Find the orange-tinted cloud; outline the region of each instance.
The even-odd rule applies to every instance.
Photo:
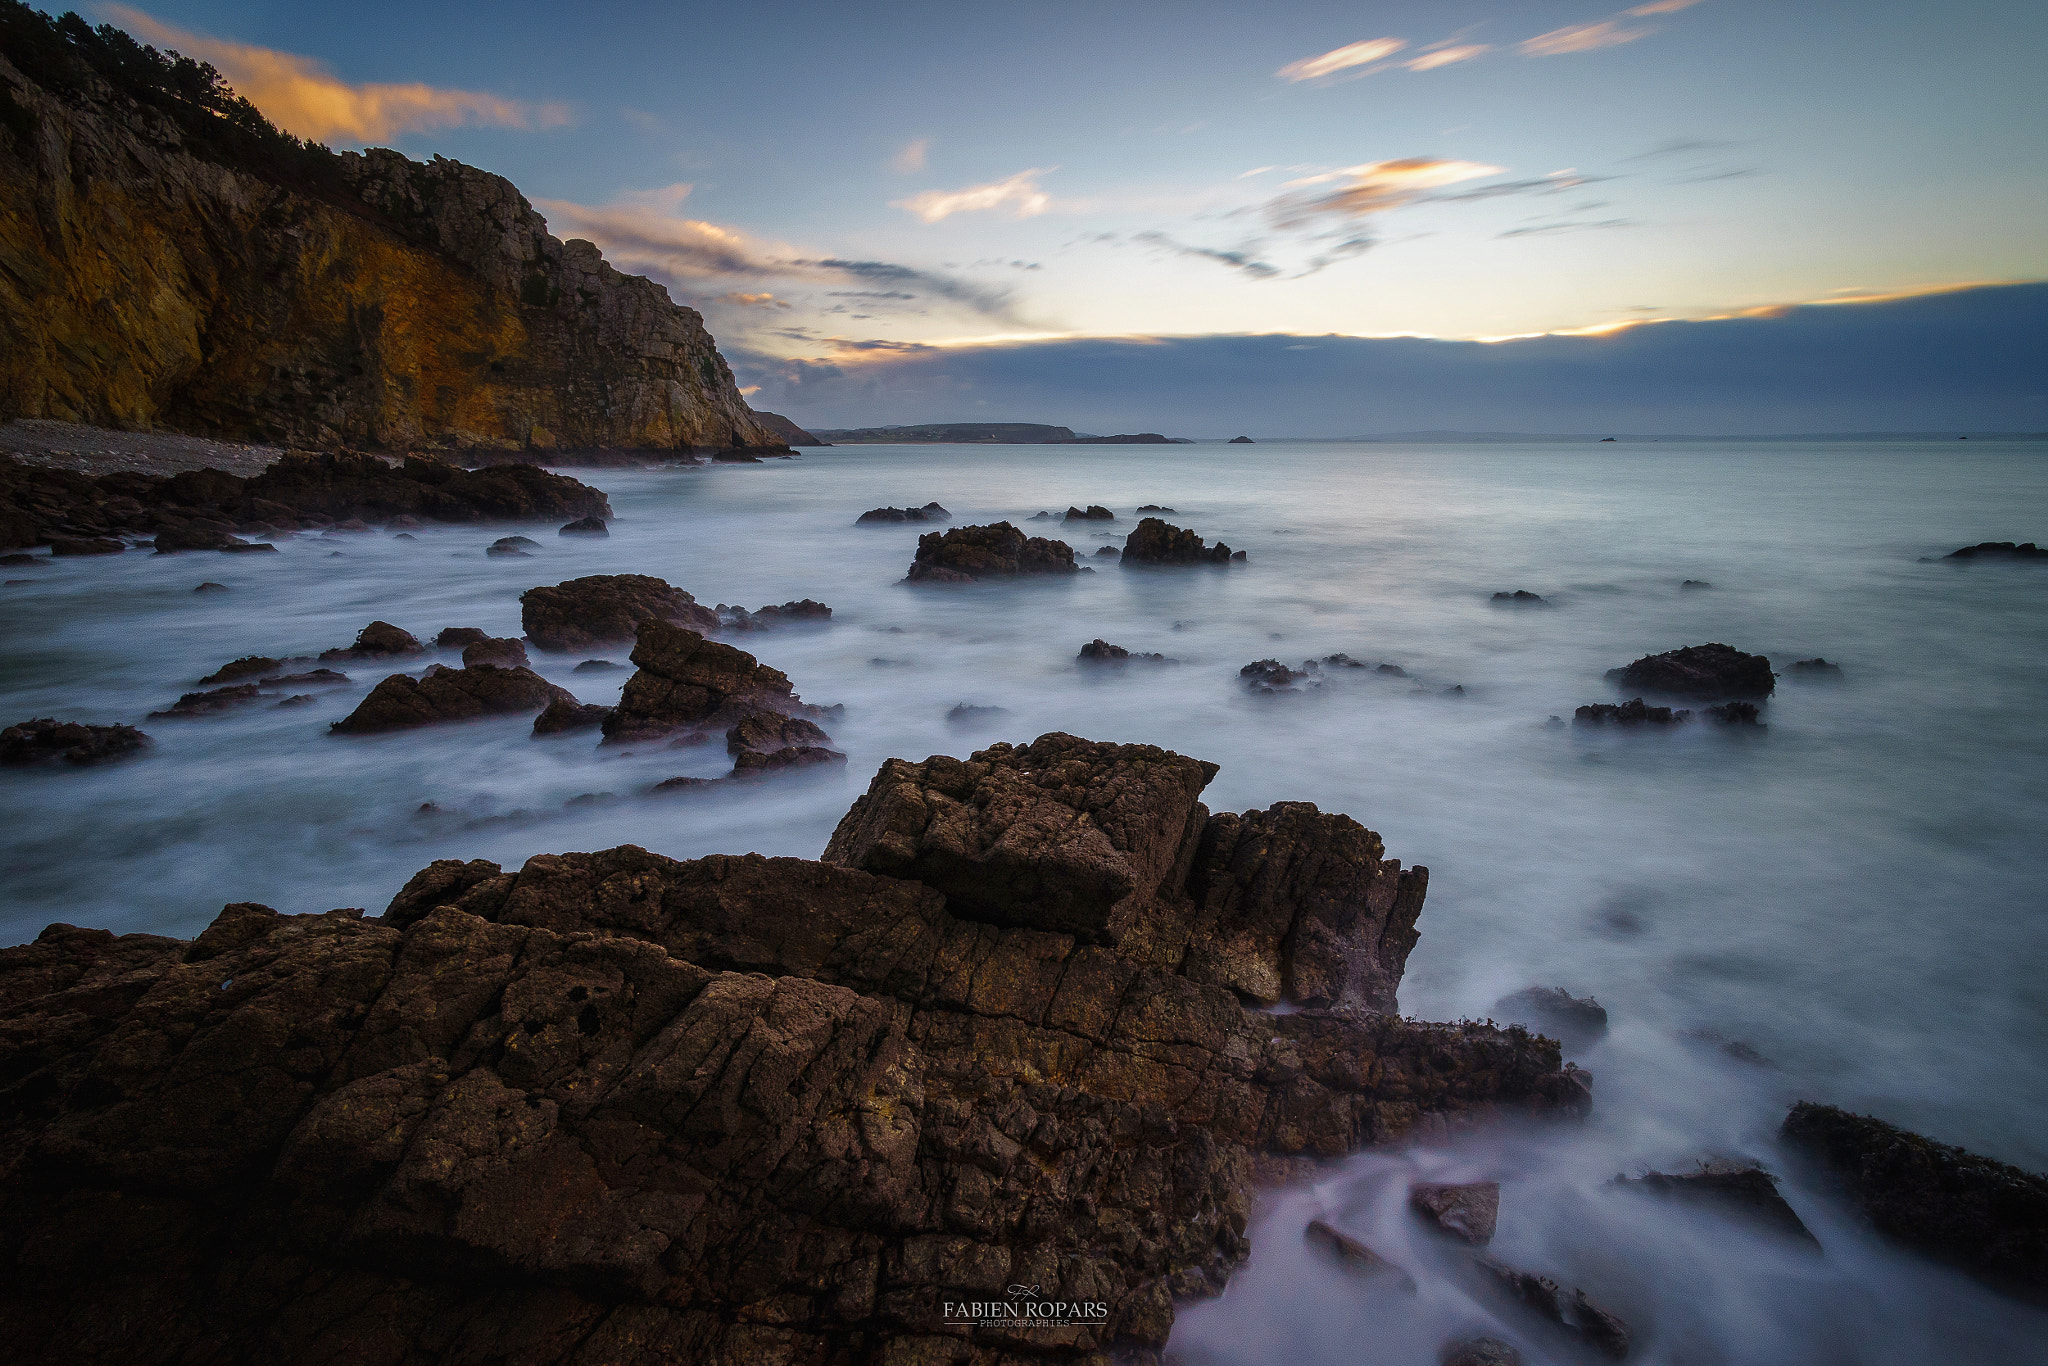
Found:
[[[377,143],[404,133],[467,125],[527,128],[560,126],[571,121],[567,106],[555,103],[532,104],[478,92],[444,89],[417,83],[348,84],[312,58],[185,31],[165,24],[138,9],[120,3],[99,6],[108,17],[144,41],[213,64],[232,87],[288,133],[322,142]]]
[[[1419,157],[1378,161],[1288,183],[1299,186],[1340,180],[1346,182],[1334,190],[1317,194],[1287,196],[1272,202],[1266,210],[1277,228],[1297,228],[1325,214],[1356,218],[1412,204],[1429,190],[1500,173],[1504,168],[1466,161]]]
[[[1473,44],[1439,47],[1402,63],[1407,70],[1419,72],[1473,59],[1493,50],[1489,44]]]
[[[932,138],[920,137],[907,142],[891,159],[890,168],[900,174],[912,174],[926,168]]]
[[[1036,177],[1058,168],[1031,168],[1003,180],[952,191],[927,191],[903,200],[891,201],[891,207],[903,208],[927,224],[937,222],[953,214],[964,212],[1008,210],[1011,217],[1022,218],[1043,214],[1051,205],[1051,198],[1036,184]]]
[[[1629,27],[1616,20],[1606,20],[1597,22],[1563,27],[1526,40],[1519,46],[1524,56],[1550,56],[1596,50],[1628,43],[1650,35],[1655,29],[1647,27]]]
[[[1403,39],[1381,38],[1352,43],[1310,58],[1305,58],[1288,64],[1277,70],[1276,77],[1295,82],[1313,80],[1346,70],[1370,65],[1392,55],[1408,45]]]

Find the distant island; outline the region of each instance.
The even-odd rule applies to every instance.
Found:
[[[1189,444],[1188,439],[1168,437],[1154,432],[1105,436],[1077,433],[1068,427],[1033,423],[949,423],[850,429],[816,429],[814,434],[818,444],[1163,444]]]

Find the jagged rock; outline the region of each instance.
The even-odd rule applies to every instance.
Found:
[[[1549,607],[1554,605],[1539,595],[1525,590],[1516,590],[1512,592],[1501,591],[1493,593],[1491,603],[1498,605],[1518,607]]]
[[[348,676],[336,671],[322,668],[302,673],[264,677],[260,681],[263,686],[272,688],[306,686],[338,686],[350,683]]]
[[[1026,536],[1007,521],[989,525],[963,527],[922,535],[907,580],[915,582],[965,582],[980,579],[1078,572],[1072,548],[1061,541]]]
[[[48,543],[52,556],[87,556],[120,553],[126,550],[125,544],[118,540],[107,538],[76,538],[50,537]]]
[[[737,778],[790,769],[826,765],[844,765],[847,761],[847,755],[821,746],[792,745],[766,752],[750,749],[740,751],[735,757],[732,777]]]
[[[1818,680],[1837,681],[1842,678],[1843,672],[1840,666],[1821,657],[1816,657],[1811,659],[1794,661],[1790,668],[1793,677],[1806,680]]]
[[[1255,691],[1270,692],[1285,690],[1306,676],[1306,672],[1293,670],[1273,659],[1262,659],[1242,667],[1239,674],[1241,681]]]
[[[604,518],[592,515],[569,522],[559,529],[558,536],[609,537],[610,532]]]
[[[238,678],[269,673],[282,667],[283,661],[275,658],[251,655],[232,660],[214,672],[197,681],[202,685],[211,685],[225,683]]]
[[[1008,716],[1011,711],[1002,707],[960,703],[952,707],[946,714],[948,724],[956,727],[976,725]]]
[[[1046,521],[1055,520],[1054,515],[1048,511],[1042,510],[1027,520],[1034,521]]]
[[[563,653],[634,641],[639,623],[649,619],[703,631],[715,630],[720,625],[714,612],[698,604],[692,595],[656,577],[641,575],[595,575],[532,589],[521,595],[522,627],[529,642],[545,652]]]
[[[2048,559],[2048,549],[2042,549],[2034,543],[1986,542],[1961,548],[1943,557],[1948,560],[1993,559],[2018,560]]]
[[[1064,515],[1062,521],[1116,521],[1115,515],[1111,510],[1100,505],[1090,505],[1086,509],[1070,506]]]
[[[375,660],[416,656],[427,652],[412,634],[387,622],[373,621],[360,632],[352,646],[324,651],[317,658],[322,661]]]
[[[1227,546],[1219,541],[1214,547],[1206,547],[1202,538],[1191,530],[1174,527],[1157,517],[1145,517],[1126,539],[1120,560],[1126,564],[1149,565],[1184,565],[1204,563],[1227,563],[1235,557]]]
[[[1409,1202],[1412,1209],[1438,1229],[1468,1244],[1482,1247],[1491,1241],[1497,1225],[1500,1190],[1498,1182],[1460,1183],[1416,1183],[1409,1188]]]
[[[492,639],[489,633],[480,628],[466,627],[448,627],[442,629],[436,636],[434,642],[436,647],[443,650],[460,650],[481,642]]]
[[[744,716],[727,731],[725,738],[728,752],[736,756],[748,751],[768,753],[791,747],[827,743],[831,738],[824,730],[808,719],[766,711],[757,711]]]
[[[1713,722],[1722,725],[1733,725],[1762,726],[1760,709],[1754,704],[1746,702],[1733,702],[1705,707],[1701,715]]]
[[[1355,659],[1344,653],[1336,653],[1324,657],[1318,662],[1323,666],[1364,669],[1368,667],[1366,663]]]
[[[533,731],[534,735],[550,735],[600,727],[615,709],[597,704],[578,704],[572,699],[557,698],[549,703],[534,721]]]
[[[950,522],[951,514],[935,500],[921,507],[900,508],[890,507],[872,509],[860,515],[854,525],[892,524],[910,522]]]
[[[1611,723],[1626,726],[1683,724],[1691,715],[1691,711],[1661,706],[1653,707],[1647,705],[1640,696],[1622,704],[1586,704],[1575,709],[1573,723],[1577,725],[1602,725]]]
[[[1254,1160],[1333,1157],[1407,1134],[1427,1114],[1465,1125],[1499,1113],[1578,1113],[1584,1101],[1544,1042],[1487,1028],[1315,1011],[1270,1017],[1178,972],[1176,958],[962,919],[935,888],[804,860],[716,856],[683,863],[631,848],[538,857],[516,872],[448,859],[421,870],[376,921],[349,910],[293,917],[233,904],[193,943],[52,926],[33,944],[0,951],[1,1240],[25,1255],[0,1282],[0,1328],[18,1359],[102,1364],[257,1349],[283,1360],[387,1360],[394,1351],[531,1366],[579,1361],[860,1361],[884,1344],[966,1366],[1000,1366],[1000,1345],[926,1337],[940,1297],[999,1299],[1013,1282],[1109,1306],[1104,1327],[1031,1341],[1034,1360],[1090,1360],[1163,1346],[1178,1292],[1219,1289],[1244,1255]]]
[[[464,668],[486,663],[495,664],[501,667],[527,667],[530,662],[523,642],[515,638],[485,638],[465,644],[461,657]]]
[[[1791,1108],[1780,1132],[1786,1143],[1819,1166],[1877,1231],[1928,1256],[1959,1267],[1998,1287],[2038,1301],[2048,1292],[2048,1178],[1893,1126],[1883,1121],[1829,1106],[1800,1101]]]
[[[1560,987],[1533,986],[1502,998],[1492,1008],[1500,1020],[1532,1026],[1574,1048],[1585,1046],[1608,1032],[1608,1013],[1593,997],[1575,998]]]
[[[578,673],[591,673],[617,671],[625,667],[615,661],[603,659],[591,659],[580,662],[571,672]]]
[[[1491,1336],[1448,1341],[1441,1349],[1438,1358],[1439,1366],[1523,1366],[1524,1358],[1513,1345]]]
[[[139,753],[153,743],[147,735],[127,725],[100,726],[41,718],[0,729],[0,764],[23,765],[58,759],[82,767]]]
[[[1304,1231],[1304,1243],[1344,1270],[1363,1279],[1390,1279],[1408,1294],[1416,1295],[1418,1287],[1412,1275],[1399,1265],[1381,1256],[1365,1244],[1339,1231],[1322,1219],[1310,1220]]]
[[[1174,508],[1148,504],[1138,508],[1137,512],[1141,514],[1148,514],[1177,515]]]
[[[154,720],[191,718],[216,714],[256,700],[264,694],[258,684],[241,684],[227,686],[206,691],[183,694],[170,708],[149,713],[146,719]]]
[[[1765,656],[1745,654],[1718,642],[1643,657],[1621,669],[1609,671],[1606,677],[1624,690],[1658,693],[1704,701],[1769,697],[1774,688],[1775,677]]]
[[[1650,1171],[1635,1179],[1618,1174],[1612,1183],[1618,1188],[1714,1207],[1737,1215],[1776,1234],[1819,1248],[1818,1241],[1779,1191],[1777,1178],[1754,1163],[1715,1161],[1702,1163],[1696,1171],[1672,1174]]]
[[[1573,1336],[1599,1354],[1615,1361],[1627,1358],[1631,1333],[1621,1319],[1591,1300],[1583,1290],[1575,1289],[1568,1294],[1549,1278],[1516,1269],[1493,1258],[1483,1256],[1475,1259],[1475,1265],[1505,1296]]]
[[[1082,663],[1104,665],[1122,665],[1135,662],[1140,663],[1167,664],[1180,662],[1158,653],[1134,653],[1098,638],[1080,648],[1076,660]]]
[[[829,621],[833,609],[819,601],[807,599],[763,607],[751,613],[740,607],[719,604],[715,610],[723,629],[740,631],[762,629],[799,622]]]
[[[707,640],[700,633],[651,619],[643,622],[630,659],[638,668],[625,685],[618,708],[603,726],[607,743],[656,738],[685,728],[723,726],[752,711],[772,711],[794,714],[804,709],[785,673],[759,664],[755,657],[730,645]]]
[[[501,538],[486,548],[486,555],[492,557],[530,557],[531,552],[528,548],[538,545],[527,537],[515,536]]]
[[[577,706],[572,695],[526,668],[482,664],[457,670],[436,664],[417,680],[405,674],[391,675],[378,684],[347,718],[332,723],[331,730],[341,734],[361,734],[503,714],[533,714],[556,702]]]

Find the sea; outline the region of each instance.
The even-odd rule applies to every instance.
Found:
[[[617,514],[608,540],[492,525],[287,539],[274,556],[128,553],[13,570],[0,599],[0,724],[41,716],[140,724],[156,741],[147,757],[96,769],[0,771],[0,943],[26,942],[52,921],[188,937],[236,900],[297,912],[383,907],[413,872],[439,857],[498,861],[630,843],[679,858],[729,851],[813,857],[884,759],[952,754],[1054,731],[1162,746],[1221,765],[1204,798],[1215,811],[1308,800],[1380,831],[1389,854],[1432,874],[1399,1007],[1425,1019],[1491,1018],[1503,996],[1539,984],[1598,999],[1611,1026],[1570,1056],[1595,1076],[1593,1115],[1360,1155],[1261,1201],[1250,1259],[1221,1298],[1182,1305],[1169,1350],[1185,1366],[1430,1362],[1445,1337],[1490,1331],[1537,1361],[1570,1360],[1566,1347],[1474,1292],[1404,1212],[1411,1180],[1499,1180],[1498,1257],[1584,1291],[1632,1325],[1635,1360],[1674,1364],[2048,1362],[2048,1315],[1884,1242],[1861,1226],[1776,1138],[1793,1100],[1838,1104],[2039,1172],[2048,1154],[2048,565],[1942,560],[1951,549],[1987,540],[2048,540],[2048,444],[2036,440],[1643,442],[1277,442],[1111,447],[857,446],[755,464],[567,472],[605,489]],[[355,738],[327,731],[393,666],[342,664],[351,682],[298,709],[262,704],[201,720],[145,720],[230,658],[344,647],[373,618],[428,638],[447,625],[518,636],[522,591],[586,574],[656,574],[712,605],[826,601],[831,622],[731,637],[842,717],[827,724],[846,766],[661,798],[644,795],[658,780],[726,772],[724,747],[598,746],[591,732],[536,740],[522,717]],[[1624,700],[1604,675],[1641,656],[1707,641],[1768,656],[1781,677],[1758,727],[1594,728],[1569,724],[1579,704]],[[967,586],[905,585],[921,524],[854,525],[862,510],[934,501],[960,525],[1003,521],[1071,543],[1089,574]],[[1764,1162],[1825,1251],[1806,1253],[1709,1210],[1670,1206],[1609,1183],[1720,1158]],[[1112,554],[1145,505],[1248,556],[1230,567],[1125,571]],[[1352,1281],[1302,1244],[1311,1218],[1324,1218],[1417,1274],[1417,1293]],[[628,671],[572,672],[585,657],[533,654],[537,669],[587,702],[613,702]],[[1369,666],[1324,665],[1288,692],[1255,692],[1240,670],[1335,655]],[[1167,658],[1104,668],[1076,658],[1095,639]],[[484,554],[509,529],[540,542],[525,558]],[[1841,673],[1807,678],[1788,666],[1817,656]],[[1541,595],[1540,608],[1496,605],[1516,589]],[[1056,520],[1095,503],[1115,522]]]

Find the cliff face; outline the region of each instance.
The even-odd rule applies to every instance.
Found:
[[[285,444],[571,449],[783,446],[749,409],[696,311],[673,304],[659,285],[613,270],[590,242],[557,240],[515,187],[498,177],[442,158],[423,165],[387,149],[345,154],[317,189],[195,154],[189,129],[88,74],[62,93],[45,88],[0,55],[0,89],[13,103],[0,127],[0,418],[45,417],[132,429],[158,427]]]

